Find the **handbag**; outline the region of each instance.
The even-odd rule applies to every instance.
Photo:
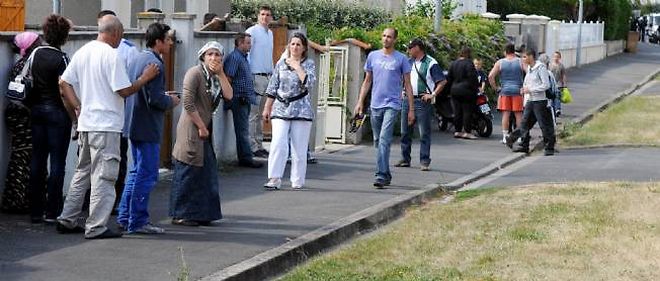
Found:
[[[32,88],[33,84],[33,79],[31,71],[32,63],[35,55],[37,51],[44,48],[48,48],[61,51],[51,46],[40,46],[35,49],[30,55],[24,65],[20,74],[15,77],[14,81],[10,81],[7,88],[6,97],[12,100],[19,101],[24,101],[27,97]]]

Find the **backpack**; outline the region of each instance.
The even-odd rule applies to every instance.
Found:
[[[554,100],[561,95],[559,88],[558,88],[556,80],[552,74],[553,73],[548,72],[549,76],[549,80],[550,86],[546,91],[546,98],[550,100]]]
[[[555,79],[553,74],[548,71],[545,72],[548,74],[549,82],[550,86],[545,91],[546,98],[550,100],[553,100],[560,96],[560,91],[557,85],[556,79]]]

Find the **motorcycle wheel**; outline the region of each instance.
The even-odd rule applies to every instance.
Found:
[[[492,133],[493,127],[492,120],[488,118],[484,115],[480,115],[477,119],[476,121],[477,134],[481,137],[490,137]]]

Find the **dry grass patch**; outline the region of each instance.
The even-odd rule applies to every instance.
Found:
[[[603,112],[595,115],[594,118],[581,128],[572,131],[564,138],[559,142],[563,145],[574,146],[616,144],[651,145],[660,145],[660,97],[654,96],[634,96],[627,98],[621,102],[612,106]]]
[[[288,274],[282,280],[660,280],[660,204],[659,183],[632,184],[628,183],[577,183],[557,185],[541,185],[495,190],[459,192],[450,204],[431,203],[412,210],[402,220],[323,257],[317,258]]]

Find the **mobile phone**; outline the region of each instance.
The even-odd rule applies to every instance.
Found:
[[[174,91],[165,91],[165,94],[170,95],[175,95],[180,98],[182,94],[182,92]]]

